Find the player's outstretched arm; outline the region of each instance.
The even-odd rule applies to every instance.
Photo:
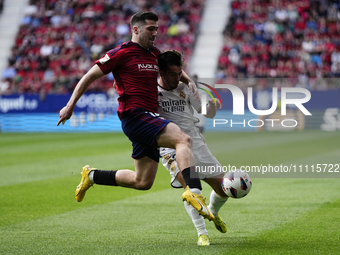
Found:
[[[214,101],[212,98],[208,100],[207,110],[207,114],[204,116],[207,118],[214,118],[216,114],[218,108],[219,110],[221,109],[221,105],[219,99],[215,98],[215,102]],[[215,103],[216,102],[216,105]]]
[[[73,92],[71,97],[66,106],[61,109],[60,112],[60,117],[57,126],[61,123],[66,123],[64,122],[70,118],[71,118],[74,109],[77,102],[83,94],[87,91],[88,87],[92,84],[92,82],[99,78],[103,76],[104,74],[98,66],[99,65],[94,65],[82,78],[78,83],[74,91]]]

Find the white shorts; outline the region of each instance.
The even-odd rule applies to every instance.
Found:
[[[196,170],[198,172],[200,179],[210,178],[219,175],[223,173],[222,168],[220,164],[216,158],[212,155],[206,144],[204,144],[198,148],[194,149],[193,155],[194,154]],[[171,181],[171,186],[175,188],[183,188],[182,184],[177,180],[177,175],[180,171],[176,161],[176,150],[168,148],[160,148],[160,154],[162,158],[162,163],[167,170],[169,171],[172,178]]]

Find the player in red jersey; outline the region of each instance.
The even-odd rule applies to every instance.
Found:
[[[158,167],[159,159],[158,147],[167,147],[176,149],[177,163],[183,175],[187,188],[181,197],[191,205],[202,215],[210,220],[215,219],[200,195],[202,188],[198,174],[195,170],[191,149],[191,138],[175,124],[160,116],[157,112],[158,87],[157,83],[158,71],[157,60],[160,52],[154,45],[158,27],[158,16],[151,12],[140,12],[133,15],[130,22],[132,30],[132,40],[121,45],[107,52],[82,78],[77,85],[67,105],[61,110],[58,125],[71,117],[75,106],[80,97],[84,94],[93,81],[112,71],[115,78],[115,84],[119,97],[118,115],[122,123],[122,128],[133,144],[133,151],[132,155],[134,159],[135,171],[126,169],[113,171],[99,170],[88,165],[83,168],[81,181],[76,190],[76,201],[81,202],[86,192],[94,183],[102,185],[120,186],[142,190],[146,190],[152,187]],[[181,81],[189,84],[189,78],[185,73]]]

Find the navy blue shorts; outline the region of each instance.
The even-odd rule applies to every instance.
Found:
[[[123,130],[125,134],[129,139],[132,143],[133,147],[132,158],[137,159],[147,156],[154,160],[154,161],[159,162],[159,152],[158,147],[156,141],[156,136],[170,121],[162,117],[157,113],[150,112],[145,110],[141,108],[135,108],[123,113],[121,121]]]

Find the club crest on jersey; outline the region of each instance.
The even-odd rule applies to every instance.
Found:
[[[182,91],[180,93],[180,98],[184,100],[186,97],[185,93]]]
[[[105,56],[100,59],[99,60],[100,63],[103,64],[110,60],[110,58],[108,54],[105,55]]]

